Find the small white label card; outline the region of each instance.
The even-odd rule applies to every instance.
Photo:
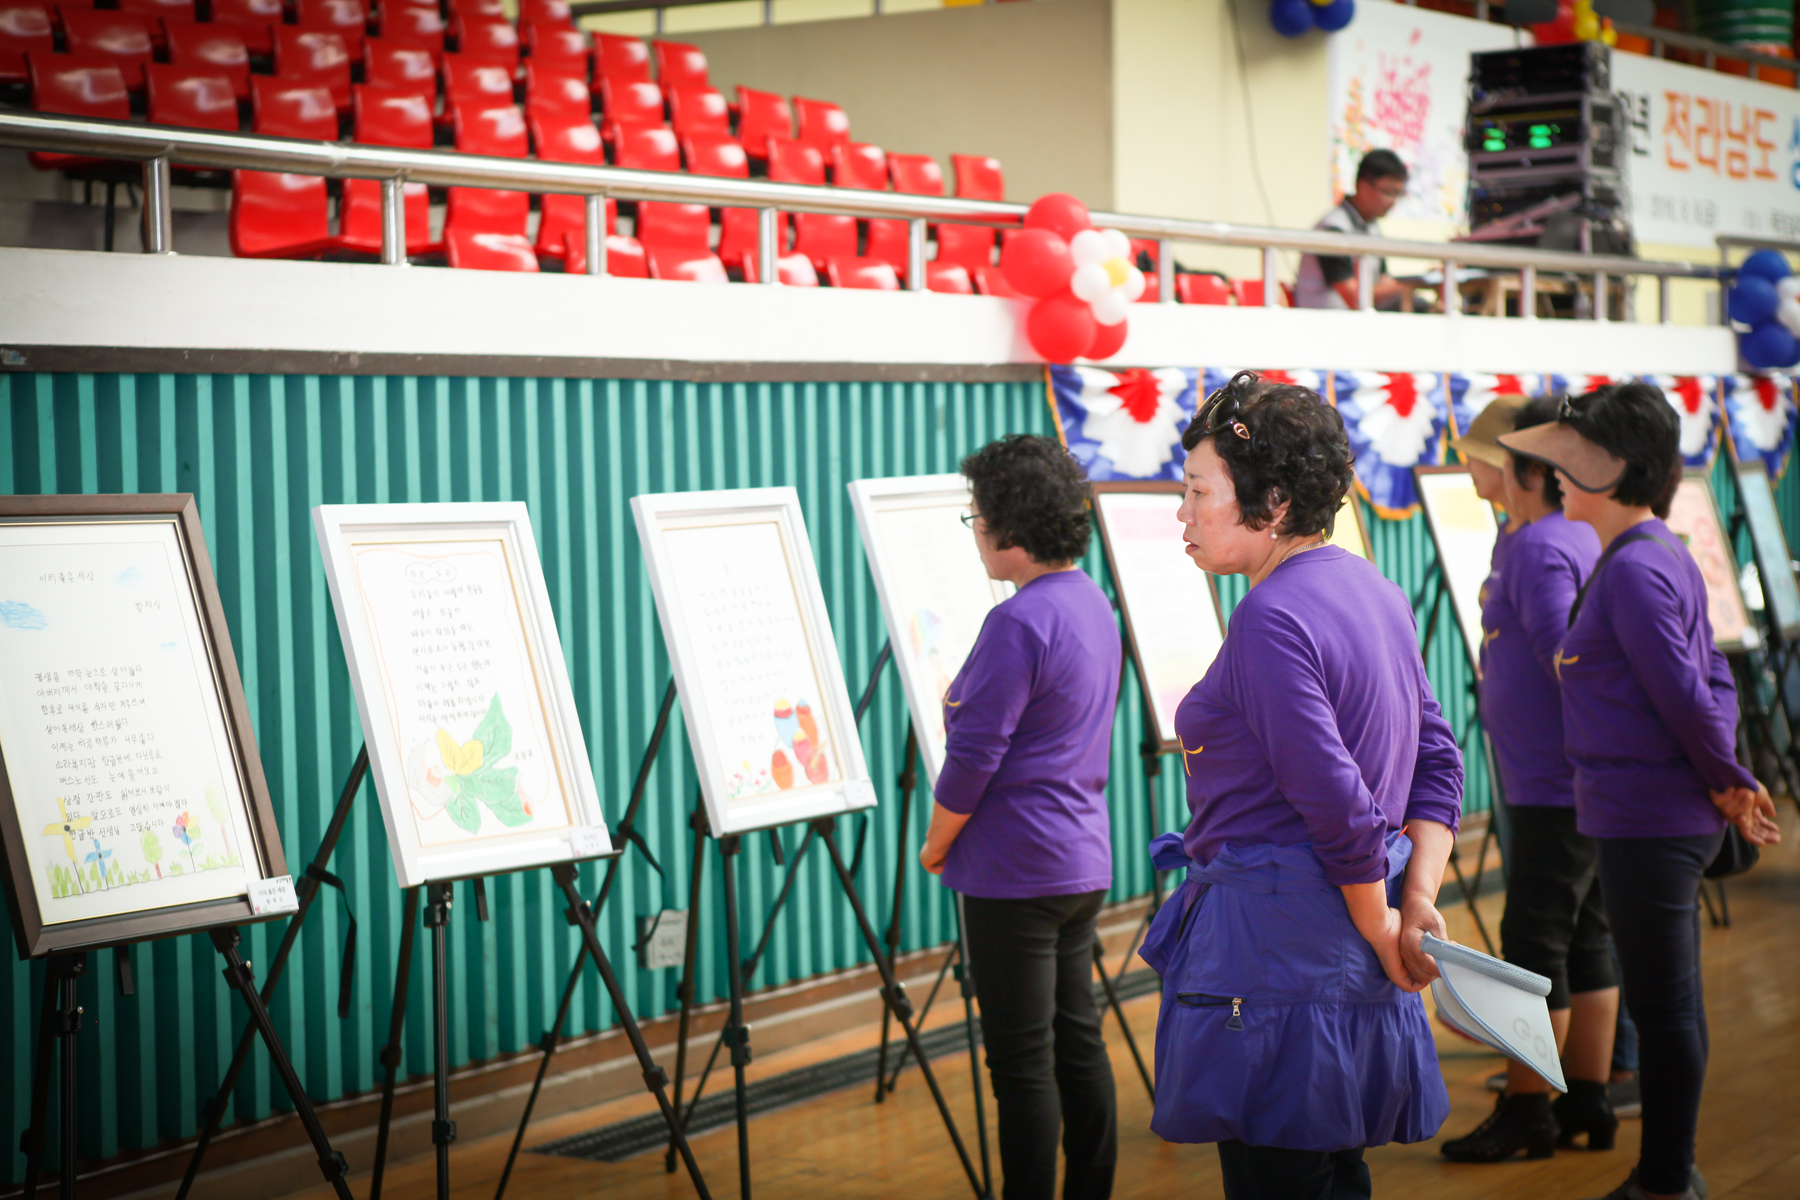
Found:
[[[254,914],[261,915],[295,912],[298,908],[298,901],[291,874],[251,881],[248,896]]]
[[[850,779],[845,782],[844,795],[847,807],[851,809],[860,809],[876,806],[877,799],[873,781],[866,779]]]
[[[609,852],[610,847],[605,829],[597,826],[573,826],[570,830],[570,841],[574,857],[578,859],[599,857]]]

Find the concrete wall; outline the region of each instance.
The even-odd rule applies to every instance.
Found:
[[[683,35],[707,53],[715,85],[730,94],[737,84],[835,101],[849,113],[854,138],[893,150],[937,156],[950,180],[949,154],[992,154],[1004,164],[1009,199],[1028,201],[1049,191],[1070,191],[1097,209],[1114,206],[1113,58],[1108,0],[1033,0],[1010,3],[698,33]]]

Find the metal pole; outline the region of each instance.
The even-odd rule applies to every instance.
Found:
[[[1164,304],[1172,304],[1176,302],[1175,265],[1172,255],[1172,243],[1169,238],[1157,239],[1157,262],[1158,302]]]
[[[449,1058],[447,1016],[447,923],[452,902],[451,883],[435,882],[427,885],[427,906],[424,922],[431,931],[432,983],[432,1001],[434,1020],[434,1118],[431,1129],[436,1161],[436,1192],[438,1200],[449,1200],[449,1147],[456,1137],[456,1124],[450,1117],[449,1086]]]
[[[84,952],[61,956],[61,1007],[58,1032],[61,1038],[61,1161],[59,1165],[59,1200],[76,1200],[78,1147],[78,1038],[83,1010],[79,1003],[78,991],[79,979],[85,971],[86,957]]]
[[[159,156],[146,161],[143,166],[144,187],[143,232],[143,251],[152,254],[172,254],[172,217],[170,187],[170,159],[166,156]]]
[[[1444,281],[1442,291],[1442,304],[1445,315],[1453,317],[1462,316],[1461,296],[1457,276],[1458,266],[1454,260],[1447,259],[1442,262]]]
[[[607,269],[607,250],[605,220],[605,197],[598,194],[590,194],[584,197],[585,213],[586,271],[587,275],[604,275]]]
[[[1275,247],[1264,247],[1262,251],[1262,281],[1263,287],[1262,308],[1278,308],[1280,295],[1278,272],[1278,253]]]
[[[381,180],[381,200],[382,242],[381,260],[384,265],[406,265],[405,206],[404,181],[398,177]]]
[[[914,218],[908,224],[907,290],[924,291],[927,285],[926,245],[927,225],[923,218]]]
[[[1374,256],[1364,254],[1357,257],[1357,310],[1364,312],[1374,312],[1374,293],[1377,261]]]
[[[384,1070],[373,1169],[369,1189],[369,1200],[380,1200],[385,1169],[397,1072],[403,1060],[402,1036],[408,998],[415,929],[419,920],[420,887],[415,886],[406,890],[402,930],[391,1008],[389,1038],[378,1059]]]
[[[720,854],[727,944],[729,995],[729,1013],[726,1026],[733,1065],[740,1200],[751,1200],[751,1180],[746,1067],[751,1060],[749,1030],[743,1019],[743,987],[736,890],[735,859],[740,847],[740,837],[731,835],[719,839],[717,843]]]
[[[1520,292],[1519,315],[1522,319],[1536,319],[1537,281],[1537,271],[1535,267],[1527,266],[1521,269],[1520,278]]]
[[[1671,276],[1658,276],[1658,293],[1659,323],[1667,325],[1672,323]]]
[[[1604,271],[1596,271],[1593,280],[1594,297],[1593,310],[1593,319],[1598,322],[1604,322],[1608,320],[1607,288],[1608,276]]]
[[[766,285],[778,284],[778,209],[765,207],[757,209],[757,217],[759,282]]]

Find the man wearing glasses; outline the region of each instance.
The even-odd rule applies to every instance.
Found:
[[[1379,149],[1368,152],[1359,165],[1354,191],[1322,217],[1314,229],[1379,236],[1378,220],[1389,212],[1405,192],[1409,172],[1399,157],[1390,150]],[[1323,309],[1357,309],[1359,300],[1355,257],[1307,254],[1302,257],[1295,288],[1296,307]],[[1374,288],[1374,308],[1386,310],[1400,309],[1406,288],[1388,275],[1384,258],[1378,263]]]

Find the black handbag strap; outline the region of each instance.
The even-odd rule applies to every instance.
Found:
[[[1582,604],[1589,589],[1609,559],[1626,544],[1642,540],[1655,540],[1679,556],[1675,546],[1655,532],[1640,527],[1628,531],[1613,540],[1600,557],[1587,578],[1581,585],[1569,612],[1568,627],[1572,628]]]

